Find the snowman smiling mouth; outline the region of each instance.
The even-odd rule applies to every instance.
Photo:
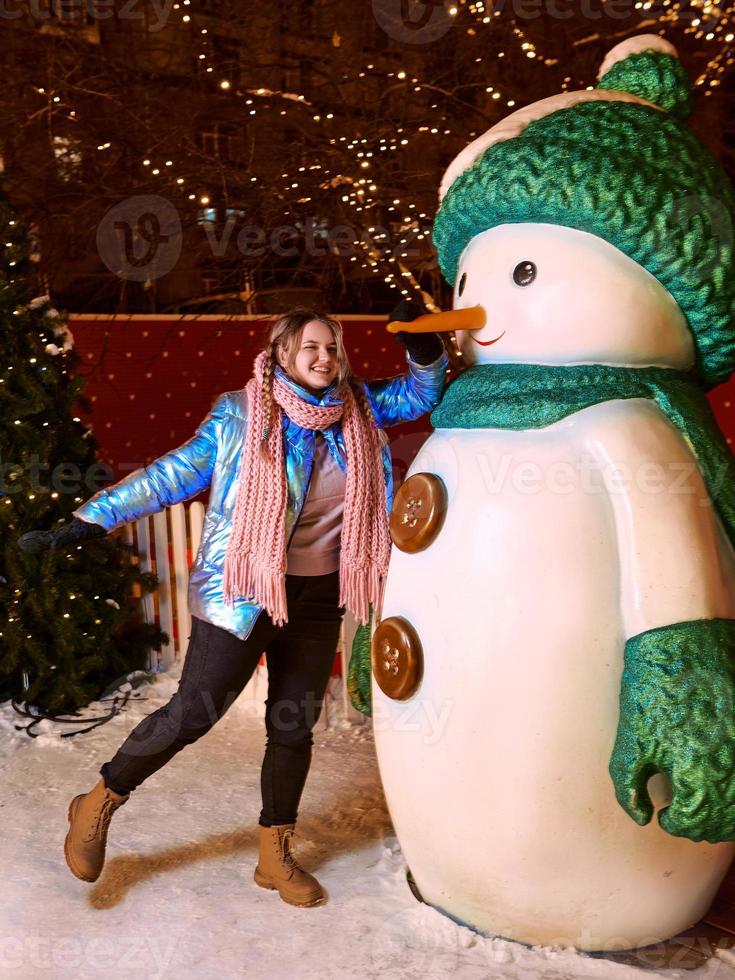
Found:
[[[481,341],[470,332],[471,337],[474,342],[481,346],[488,346],[492,345],[496,343],[505,335],[506,331],[503,331],[499,336],[495,338],[488,341]]]

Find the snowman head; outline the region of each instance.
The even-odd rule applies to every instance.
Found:
[[[696,370],[707,387],[725,380],[735,368],[735,277],[733,273],[734,194],[723,170],[683,122],[690,109],[691,85],[671,45],[656,35],[632,38],[612,50],[603,63],[598,89],[557,95],[515,112],[464,149],[445,172],[433,235],[443,273],[454,287],[455,308],[479,307],[486,325],[458,333],[460,348],[469,363],[501,363],[653,365]]]
[[[683,313],[669,292],[647,271],[614,246],[596,236],[563,226],[531,222],[499,225],[475,236],[460,257],[455,284],[455,309],[482,306],[487,323],[480,329],[457,331],[457,341],[466,363],[605,364],[624,366],[661,366],[687,370],[695,364],[694,342]]]

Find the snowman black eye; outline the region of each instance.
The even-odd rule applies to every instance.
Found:
[[[467,274],[466,272],[461,275],[458,287],[458,296],[462,296],[465,288],[467,278]]]
[[[526,286],[532,283],[536,277],[537,273],[537,267],[533,262],[526,260],[517,264],[513,271],[513,279],[517,286]]]

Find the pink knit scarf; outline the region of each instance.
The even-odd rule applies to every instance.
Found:
[[[244,442],[233,522],[224,567],[224,594],[227,604],[241,596],[263,607],[279,627],[288,621],[285,586],[287,490],[282,423],[284,413],[296,424],[309,430],[324,430],[341,418],[346,460],[346,485],[340,560],[340,605],[346,605],[360,623],[367,623],[370,606],[379,609],[391,549],[380,443],[376,428],[363,415],[349,386],[341,393],[341,404],[321,406],[308,403],[276,376],[273,380],[273,411],[265,453],[261,452],[261,439],[266,423],[262,381],[267,355],[264,351],[256,358],[254,376],[247,384],[248,423]]]

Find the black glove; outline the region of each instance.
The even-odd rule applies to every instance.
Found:
[[[18,542],[20,548],[25,552],[32,554],[38,553],[48,549],[55,551],[65,549],[87,539],[101,537],[107,534],[106,529],[100,525],[74,518],[54,531],[32,531],[21,536]]]
[[[410,333],[406,331],[399,331],[393,337],[406,349],[411,360],[420,365],[429,365],[438,359],[444,351],[444,346],[440,335],[435,333]],[[416,303],[406,300],[402,300],[389,317],[389,321],[410,322],[427,313],[426,309]]]

